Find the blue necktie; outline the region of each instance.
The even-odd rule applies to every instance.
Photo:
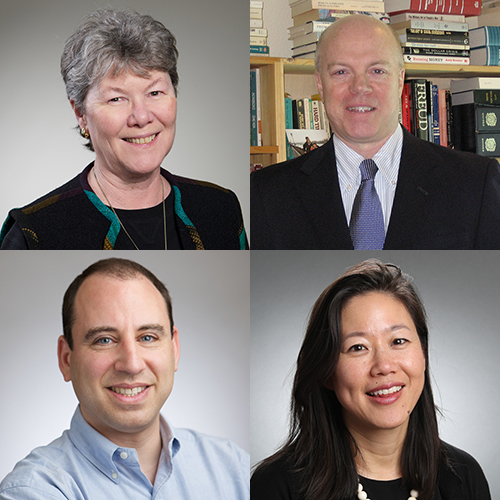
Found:
[[[383,249],[385,237],[384,219],[381,204],[374,185],[374,178],[378,168],[373,159],[363,160],[360,166],[362,180],[354,201],[349,228],[354,249],[369,250]]]

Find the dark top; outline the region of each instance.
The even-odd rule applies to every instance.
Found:
[[[445,249],[500,249],[500,167],[495,159],[449,149],[417,138],[403,128],[403,143],[397,183],[384,249]],[[323,146],[297,158],[253,172],[250,180],[252,249],[302,249],[353,249],[339,184],[333,139]]]
[[[24,248],[33,249],[129,249],[134,248],[113,212],[95,194],[88,183],[87,176],[94,163],[90,163],[84,171],[62,186],[23,208],[11,210],[0,232],[0,243],[2,249],[23,247],[16,236],[20,228],[25,241]],[[173,222],[167,230],[174,228],[173,239],[177,235],[179,247],[183,249],[247,249],[248,245],[239,203],[235,193],[211,183],[186,178],[174,175],[162,169],[161,173],[172,186]],[[157,234],[161,233],[161,239],[145,234],[141,226],[137,235],[150,248],[164,249],[163,227]],[[151,214],[148,208],[144,211],[123,211],[130,214],[122,214],[130,220],[142,215],[150,218]],[[14,232],[12,237],[5,238],[12,229]],[[124,221],[124,226],[130,231]]]
[[[138,248],[144,250],[165,248],[163,202],[154,207],[143,209],[133,210],[115,209],[116,213]],[[165,209],[167,233],[167,249],[172,250],[177,250],[182,248],[175,224],[174,203],[174,196],[172,190],[165,200]],[[6,235],[2,243],[1,249],[6,250],[29,250],[28,243],[19,222],[15,222]],[[136,249],[130,239],[128,249]]]
[[[491,500],[488,483],[478,462],[469,454],[444,442],[448,463],[440,469],[438,481],[438,489],[435,493],[434,500]],[[288,462],[284,459],[280,459],[256,471],[251,478],[251,500],[303,500],[303,496],[298,493],[297,479],[294,475]],[[409,498],[410,492],[402,488],[401,480],[391,481],[374,481],[362,478],[361,482],[370,500],[405,500]],[[358,500],[354,496],[352,500]]]

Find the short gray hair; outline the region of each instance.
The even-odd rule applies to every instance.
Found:
[[[74,34],[66,41],[61,59],[61,74],[65,83],[68,99],[73,101],[77,111],[83,114],[85,110],[85,99],[90,88],[98,84],[110,71],[114,76],[125,70],[131,70],[139,76],[147,77],[150,71],[161,71],[169,74],[176,94],[178,83],[177,62],[178,54],[175,37],[163,24],[150,16],[131,11],[120,11],[107,8],[97,10],[86,17]],[[93,149],[90,142],[87,146]]]

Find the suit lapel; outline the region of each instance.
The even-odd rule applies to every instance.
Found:
[[[307,158],[301,168],[301,185],[297,187],[296,193],[302,205],[311,228],[311,248],[326,249],[353,249],[340,191],[332,137],[328,142]]]
[[[384,249],[409,249],[418,247],[418,238],[420,229],[429,216],[433,198],[433,193],[436,193],[439,187],[436,183],[436,179],[430,175],[433,168],[432,155],[425,152],[426,144],[413,136],[403,127],[404,139],[396,191]]]

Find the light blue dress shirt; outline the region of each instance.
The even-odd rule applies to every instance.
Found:
[[[117,446],[95,430],[85,421],[78,407],[72,420],[70,429],[49,445],[37,448],[17,464],[14,469],[0,484],[0,500],[140,500],[144,499],[201,500],[248,500],[250,495],[249,482],[250,468],[249,455],[229,440],[213,437],[185,429],[174,429],[161,417],[161,430],[163,446],[154,486],[141,470],[136,450]]]

